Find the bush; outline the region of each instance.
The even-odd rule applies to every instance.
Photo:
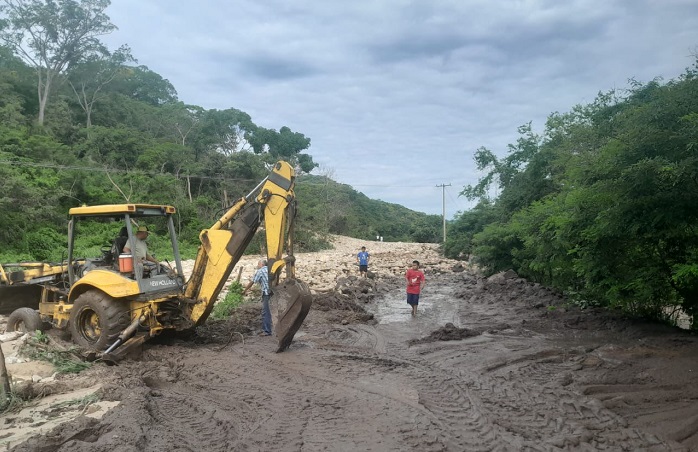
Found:
[[[28,233],[26,239],[27,251],[36,259],[41,261],[60,260],[61,253],[66,254],[66,237],[57,232],[55,229],[44,227]]]
[[[227,294],[224,300],[219,302],[214,306],[211,317],[216,320],[227,319],[238,306],[242,304],[243,300],[242,292],[244,287],[238,282],[233,282],[230,286]]]

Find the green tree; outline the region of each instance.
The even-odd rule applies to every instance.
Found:
[[[539,150],[541,138],[532,131],[531,122],[519,127],[518,132],[520,136],[515,144],[508,144],[508,155],[502,159],[498,158],[493,152],[483,147],[479,148],[475,154],[476,167],[479,171],[488,170],[487,174],[474,186],[465,186],[460,195],[472,200],[481,199],[488,196],[488,191],[493,184],[497,183],[501,189],[506,189],[514,178],[520,172]]]
[[[20,59],[16,58],[8,48],[0,46],[0,123],[7,127],[14,128],[20,127],[27,124],[26,118],[24,114],[28,103],[27,98],[32,95],[30,85],[33,79],[33,74]]]
[[[89,55],[71,68],[68,77],[68,82],[80,105],[85,114],[87,128],[92,126],[92,112],[96,103],[105,98],[107,94],[104,90],[105,86],[112,82],[117,76],[125,70],[123,64],[134,60],[127,46],[122,46],[113,53],[104,55],[95,54]]]
[[[109,86],[112,91],[126,96],[131,99],[156,107],[177,101],[177,92],[175,88],[169,81],[150,69],[146,65],[142,65],[135,67],[127,67],[123,74]]]
[[[259,127],[250,135],[247,138],[254,152],[258,154],[266,153],[269,156],[270,162],[280,159],[286,160],[290,163],[298,166],[302,171],[309,172],[317,166],[309,155],[305,154],[301,154],[301,151],[308,149],[310,145],[310,138],[305,137],[302,133],[294,132],[289,128],[284,126],[277,132],[276,130]]]
[[[53,86],[54,79],[71,65],[88,55],[103,52],[103,47],[97,37],[111,32],[116,28],[104,12],[111,0],[3,0],[0,11],[6,14],[7,18],[2,25],[0,40],[21,58],[35,69],[38,76],[38,98],[39,102],[38,125],[44,124],[46,106]]]
[[[476,234],[483,231],[484,228],[495,220],[496,216],[494,205],[489,200],[481,200],[473,209],[461,213],[449,224],[447,238],[443,246],[444,254],[448,257],[458,259],[464,259],[469,260],[473,251],[473,239]]]
[[[252,121],[250,116],[246,113],[236,109],[231,108],[224,110],[218,110],[214,109],[206,111],[202,116],[201,123],[194,146],[198,149],[205,152],[220,152],[227,156],[231,156],[236,153],[253,150],[249,140],[250,136],[255,133],[257,127]]]

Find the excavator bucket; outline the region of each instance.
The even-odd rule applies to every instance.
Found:
[[[302,324],[310,309],[312,302],[312,296],[307,284],[295,279],[288,279],[273,288],[274,292],[272,299],[276,306],[276,321],[275,328],[278,345],[277,353],[281,352],[287,349],[293,340],[294,336]]]

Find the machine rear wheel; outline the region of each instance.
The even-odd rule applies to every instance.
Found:
[[[13,311],[8,318],[7,325],[7,331],[10,332],[14,331],[27,332],[33,332],[37,330],[43,330],[43,323],[41,318],[39,312],[33,309],[24,307],[26,308],[19,308]]]
[[[90,291],[82,294],[76,299],[70,315],[69,329],[71,333],[73,342],[82,347],[101,352],[114,342],[118,336],[130,323],[130,316],[127,303],[118,301],[101,292],[95,291]]]

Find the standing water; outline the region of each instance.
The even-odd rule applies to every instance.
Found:
[[[390,292],[368,304],[365,308],[374,315],[380,325],[402,323],[419,324],[420,328],[438,328],[443,326],[447,323],[451,323],[458,327],[462,327],[459,312],[461,299],[454,297],[454,287],[450,284],[439,284],[438,280],[428,279],[427,284],[420,295],[417,315],[413,317],[411,313],[411,307],[407,304],[404,289]]]

